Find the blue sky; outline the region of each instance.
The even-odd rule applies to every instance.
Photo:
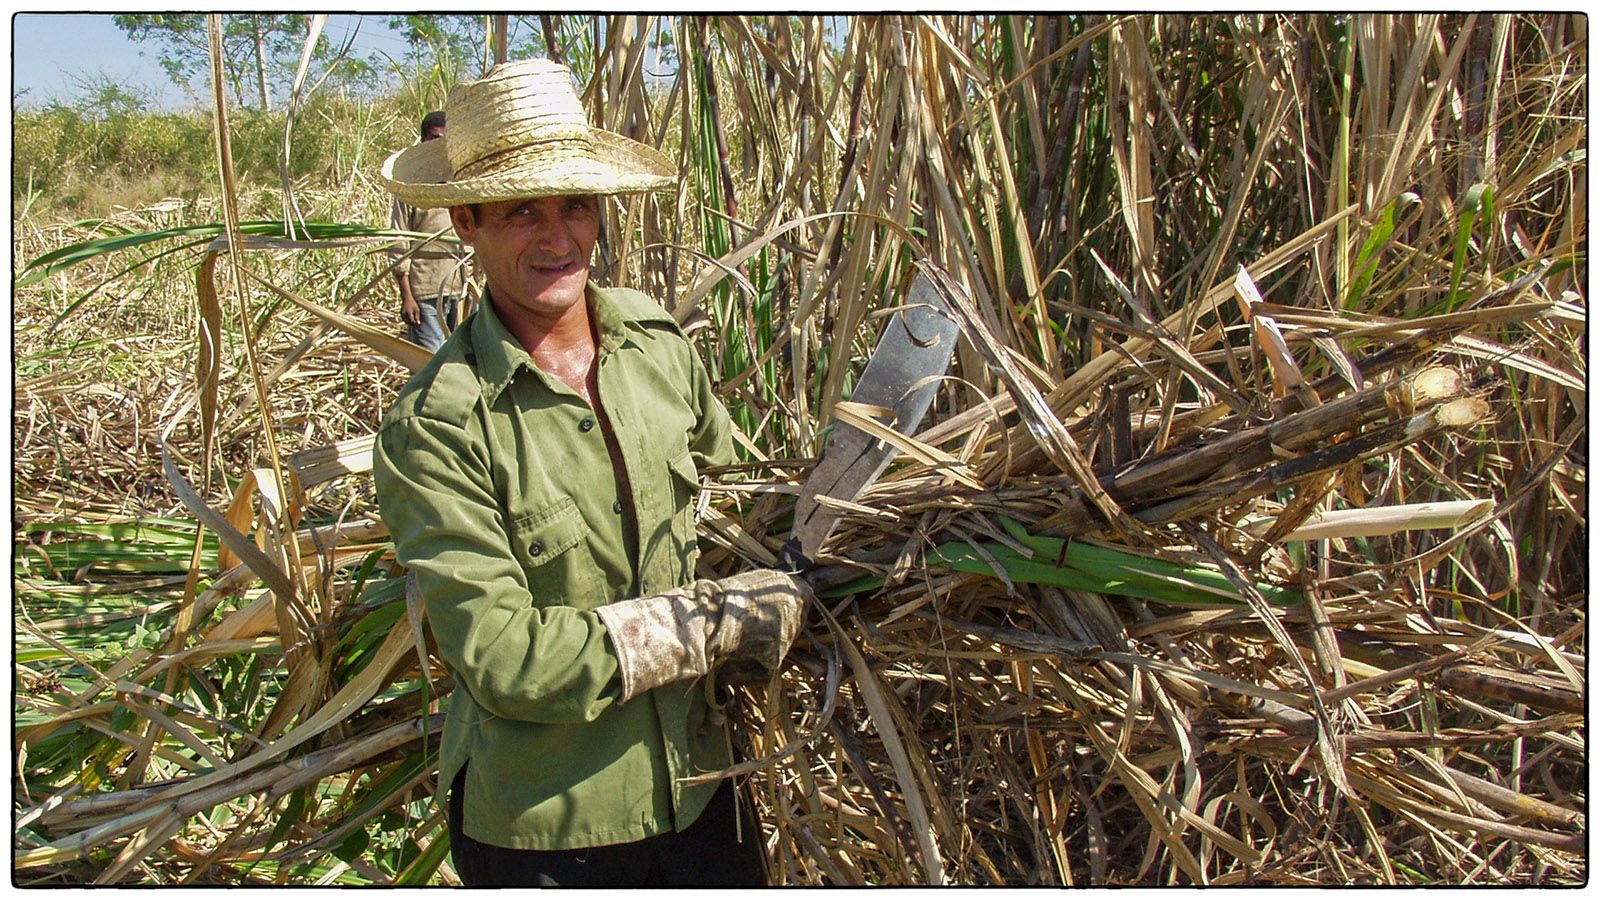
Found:
[[[17,13],[10,16],[12,59],[11,71],[13,108],[45,105],[54,99],[67,104],[81,94],[80,83],[101,84],[107,81],[128,86],[132,95],[152,97],[159,108],[180,109],[197,104],[209,108],[210,99],[189,100],[183,89],[173,84],[158,63],[159,43],[143,48],[114,25],[112,13]],[[365,57],[381,52],[399,60],[409,47],[401,35],[389,29],[387,22],[398,11],[372,14],[330,14],[323,32],[333,46],[342,46],[355,31],[354,56]],[[513,24],[512,46],[520,39],[516,29],[530,26]],[[651,57],[647,59],[647,72],[655,73],[658,68]]]
[[[143,50],[112,23],[112,14],[64,14],[18,13],[10,17],[12,52],[12,97],[25,104],[42,104],[52,99],[67,101],[77,94],[76,82],[85,79],[97,81],[104,77],[153,91],[163,106],[180,107],[186,103],[183,90],[173,85],[160,67],[155,47]],[[339,15],[330,15],[324,32],[332,43],[341,44],[359,24],[356,48],[358,54],[381,50],[397,56],[406,49],[404,39],[386,28],[387,15]]]

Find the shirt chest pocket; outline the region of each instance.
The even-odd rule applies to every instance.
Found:
[[[512,521],[511,542],[513,553],[525,572],[533,607],[543,607],[561,605],[588,609],[598,605],[599,598],[590,581],[592,576],[586,544],[589,528],[571,498],[563,498],[543,508]]]

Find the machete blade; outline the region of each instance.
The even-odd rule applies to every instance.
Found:
[[[910,435],[918,425],[937,392],[939,377],[946,371],[958,341],[959,327],[946,301],[924,272],[918,272],[905,305],[896,312],[883,333],[850,400],[894,410],[888,423],[896,432]],[[802,487],[796,507],[792,546],[796,546],[805,562],[810,562],[837,522],[838,513],[819,503],[818,496],[853,501],[883,472],[895,454],[895,447],[841,421],[835,423],[821,458]]]

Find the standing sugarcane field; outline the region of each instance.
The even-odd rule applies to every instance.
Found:
[[[773,886],[1581,886],[1587,884],[1587,16],[1576,12],[972,15],[107,15],[189,92],[182,108],[159,107],[134,84],[87,82],[77,100],[12,100],[12,885],[475,885],[465,846],[496,843],[488,815],[564,771],[594,769],[550,794],[569,822],[601,821],[635,786],[609,754],[674,774],[638,789],[673,811],[655,839],[688,835],[688,797],[733,791],[741,837]],[[578,274],[592,398],[513,327],[501,206],[511,215],[590,216],[592,247],[537,270]],[[676,411],[618,409],[617,367],[674,346],[726,453],[687,453],[674,427],[629,438],[630,417]],[[753,573],[778,579],[804,605],[760,666],[683,611]],[[696,666],[654,684],[618,616],[647,602],[657,535],[683,543],[667,629],[695,631]],[[600,134],[651,178],[467,194],[506,158],[558,153]],[[470,447],[406,471],[428,409],[438,447],[557,377],[576,427],[557,436],[541,400],[488,462]],[[531,515],[487,497],[471,519],[471,473],[535,470],[563,500]],[[458,315],[425,298],[443,348],[418,344],[412,288],[429,247],[464,284]],[[544,586],[603,545],[610,528],[633,556],[621,584],[557,595]],[[558,115],[528,99],[571,98],[559,138],[506,139],[509,123]],[[582,722],[618,721],[631,707],[663,730],[593,744]],[[536,698],[525,671],[540,681],[594,679],[589,705]],[[362,54],[332,20],[393,36],[392,52]],[[627,385],[639,397],[687,392],[663,366]],[[385,494],[428,469],[440,507]],[[681,766],[669,710],[682,708],[692,752]],[[612,461],[618,479],[589,477],[583,446]],[[486,595],[522,609],[462,618]],[[586,622],[581,655],[549,636]],[[439,212],[425,227],[396,218],[407,203]],[[499,544],[506,557],[422,551]],[[641,331],[613,334],[621,296]],[[494,769],[489,734],[521,769]],[[625,477],[636,455],[671,465]]]

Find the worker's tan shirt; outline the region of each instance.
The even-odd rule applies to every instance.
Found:
[[[420,302],[443,296],[460,296],[464,294],[469,269],[467,248],[456,242],[448,208],[418,209],[396,199],[391,214],[391,228],[430,235],[443,230],[442,239],[430,240],[423,236],[396,243],[390,250],[391,258],[399,258],[415,247],[417,251],[399,263],[396,270],[408,279],[414,298]]]
[[[697,467],[732,462],[731,426],[697,353],[660,306],[640,292],[589,287],[590,304],[599,326],[598,392],[618,442],[631,491],[633,531],[595,411],[563,382],[541,371],[498,319],[489,296],[402,390],[378,432],[374,470],[379,501],[400,561],[414,571],[439,652],[455,677],[441,749],[440,796],[466,764],[464,831],[481,842],[509,848],[564,849],[624,842],[685,827],[699,816],[718,783],[687,787],[679,779],[727,767],[732,762],[725,727],[708,725],[703,681],[672,682],[621,704],[618,662],[596,607],[681,586],[695,576]]]

